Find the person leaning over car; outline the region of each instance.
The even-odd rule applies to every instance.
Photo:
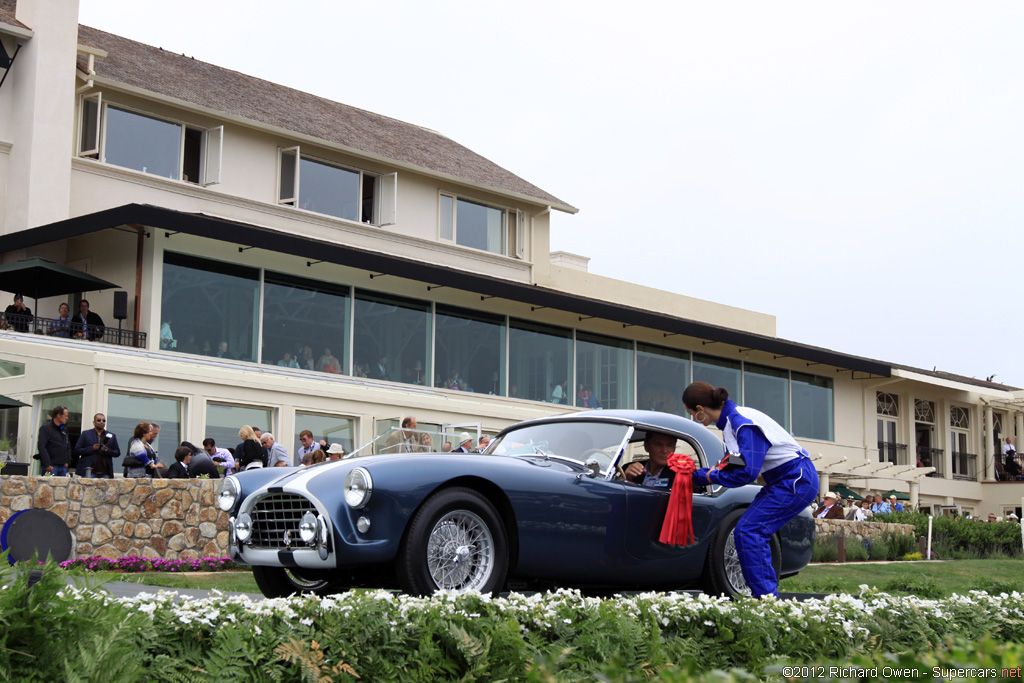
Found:
[[[670,489],[676,473],[667,466],[668,457],[673,453],[676,445],[676,439],[666,434],[652,432],[648,432],[643,443],[649,458],[646,462],[636,461],[629,463],[624,470],[627,481],[647,487]]]
[[[745,462],[742,466],[702,468],[692,474],[694,486],[721,485],[727,488],[737,488],[753,483],[760,475],[766,482],[736,524],[734,532],[735,546],[743,576],[756,599],[768,594],[778,597],[778,579],[773,565],[770,537],[808,507],[818,493],[818,476],[809,456],[785,429],[764,413],[750,408],[738,406],[729,399],[728,391],[722,387],[715,388],[705,382],[693,382],[683,392],[682,401],[688,413],[704,427],[714,424],[722,431],[728,452],[741,454]]]

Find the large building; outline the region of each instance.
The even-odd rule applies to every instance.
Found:
[[[1024,392],[1011,387],[844,354],[777,337],[774,317],[590,274],[585,256],[549,251],[550,212],[576,213],[574,206],[434,131],[327,100],[78,24],[76,1],[0,0],[0,250],[4,267],[37,255],[117,285],[25,301],[39,317],[0,329],[0,393],[29,405],[0,411],[0,425],[19,461],[31,463],[36,431],[54,405],[70,406],[72,435],[100,411],[124,442],[138,420],[158,420],[165,453],[180,439],[234,445],[240,424],[262,426],[293,450],[303,428],[352,449],[393,428],[407,414],[441,440],[466,429],[492,433],[521,419],[584,407],[653,409],[681,413],[680,391],[692,378],[726,386],[739,402],[762,409],[790,429],[817,459],[823,490],[842,482],[855,491],[899,491],[933,512],[1019,513],[1024,484],[996,481],[1000,440],[1024,436]],[[47,334],[62,302],[75,311],[83,297],[104,320],[106,329],[82,330],[83,338]]]

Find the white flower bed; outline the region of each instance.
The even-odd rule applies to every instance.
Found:
[[[586,597],[573,590],[495,598],[477,593],[453,594],[440,592],[429,598],[410,597],[380,590],[351,592],[329,597],[301,596],[284,599],[254,600],[244,596],[225,596],[215,591],[212,597],[200,599],[180,597],[173,590],[118,599],[103,593],[69,587],[60,594],[67,597],[115,602],[165,623],[169,620],[202,630],[249,621],[258,634],[260,623],[270,619],[314,628],[318,617],[327,613],[386,613],[391,631],[427,616],[471,621],[487,617],[511,617],[518,621],[523,632],[544,631],[601,617],[602,611],[618,610],[639,621],[651,620],[666,634],[732,639],[730,632],[760,624],[779,635],[817,630],[819,636],[831,634],[858,649],[872,639],[880,615],[897,629],[912,623],[946,634],[955,634],[982,619],[995,623],[1020,624],[1024,618],[1024,595],[1016,592],[991,595],[981,590],[938,600],[895,596],[863,588],[860,596],[834,595],[805,601],[764,599],[739,601],[685,593],[644,593],[605,599]]]

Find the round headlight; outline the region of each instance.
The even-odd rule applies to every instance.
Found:
[[[226,477],[223,481],[221,489],[218,495],[218,505],[221,510],[227,512],[232,510],[237,502],[240,494],[240,487],[233,477]]]
[[[369,500],[372,493],[372,480],[368,471],[361,467],[353,469],[347,476],[344,485],[344,494],[346,502],[350,507],[355,508],[365,506]]]
[[[316,538],[317,532],[317,519],[312,513],[307,511],[302,517],[299,524],[298,529],[301,540],[307,544],[311,542]]]
[[[252,532],[252,521],[250,516],[246,513],[242,513],[235,522],[235,530],[236,536],[240,542],[245,543],[251,538]]]

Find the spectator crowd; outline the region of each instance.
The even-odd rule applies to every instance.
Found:
[[[338,460],[348,455],[342,445],[315,438],[311,430],[305,429],[299,433],[299,446],[294,456],[272,433],[244,424],[237,433],[241,441],[233,447],[218,446],[214,438],[204,438],[201,449],[187,441],[181,441],[170,458],[161,459],[153,445],[161,429],[156,421],[142,421],[136,425],[123,452],[117,435],[108,430],[106,414],[98,413],[93,417],[93,428],[83,431],[73,445],[66,430],[69,415],[67,407],[57,406],[49,414],[50,419],[39,428],[35,459],[40,460],[43,475],[113,479],[116,471],[123,470],[123,476],[129,478],[182,478],[231,476],[239,471],[263,467],[311,466],[326,461]],[[387,438],[380,452],[387,453],[431,452],[435,450],[430,433],[417,429],[416,417],[408,416]],[[455,440],[446,440],[438,450],[442,452],[480,453],[488,447],[491,439],[484,434],[475,445],[469,432],[460,432]]]

